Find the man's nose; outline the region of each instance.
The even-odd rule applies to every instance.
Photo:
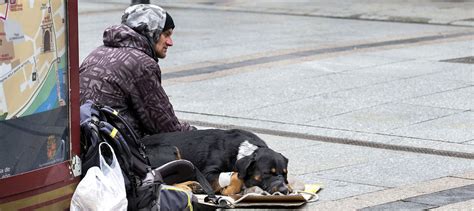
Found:
[[[168,38],[170,39],[167,39],[166,44],[169,46],[173,46],[173,43],[172,38]]]

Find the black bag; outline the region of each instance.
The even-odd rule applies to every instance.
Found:
[[[136,134],[126,121],[114,110],[109,107],[95,104],[88,100],[80,109],[81,121],[80,125],[81,131],[81,152],[82,168],[85,173],[90,167],[98,165],[98,146],[100,142],[107,142],[112,146],[115,152],[123,173],[125,182],[129,210],[134,210],[143,209],[152,210],[158,206],[157,196],[160,184],[163,182],[161,176],[152,170],[144,150],[144,145],[139,142]]]
[[[193,201],[192,196],[180,190],[175,190],[169,193],[170,189],[163,189],[161,185],[164,183],[161,173],[168,175],[175,175],[171,182],[183,182],[178,175],[183,175],[194,171],[194,166],[188,161],[177,161],[161,168],[152,169],[145,153],[145,146],[139,142],[137,134],[121,116],[114,110],[107,106],[103,106],[95,104],[89,100],[80,108],[81,120],[80,124],[81,134],[81,151],[82,169],[85,173],[89,168],[99,165],[99,143],[106,142],[112,146],[121,167],[125,182],[128,204],[128,210],[160,210],[160,207],[166,207],[172,210],[181,210],[192,209],[187,203]],[[167,204],[171,202],[172,200],[174,204]],[[183,203],[175,203],[179,201]]]

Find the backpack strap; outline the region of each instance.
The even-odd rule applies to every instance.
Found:
[[[107,119],[112,119],[113,122],[120,122],[130,134],[129,134],[133,140],[135,145],[136,144],[139,145],[139,140],[138,136],[134,130],[124,118],[120,115],[119,116],[119,112],[108,106],[103,106],[99,109],[106,114]]]
[[[206,193],[205,202],[209,202],[221,208],[229,208],[230,204],[225,200],[221,197],[217,197],[211,187],[211,186],[205,177],[200,171],[200,170],[193,165],[190,161],[186,160],[174,160],[162,165],[154,170],[155,172],[159,173],[162,177],[163,182],[166,184],[174,184],[182,182],[191,179],[194,174],[198,182]]]
[[[232,206],[231,205],[228,201],[221,197],[217,197],[212,189],[210,184],[207,180],[205,176],[202,174],[198,168],[194,168],[194,173],[195,171],[196,178],[206,193],[207,196],[206,196],[204,200],[205,202],[209,202],[216,205],[217,207],[222,208],[229,208]]]
[[[129,159],[132,157],[132,153],[129,147],[125,142],[124,144],[124,139],[122,135],[117,129],[107,122],[101,121],[98,126],[99,132],[102,137],[114,146],[116,147],[117,151],[118,151],[117,156],[121,158],[123,164],[121,165],[125,165],[124,167],[127,171],[131,171],[131,166],[133,166],[133,159]]]
[[[99,109],[113,125],[114,126],[118,128],[122,127],[127,131],[124,131],[123,137],[127,143],[132,145],[133,148],[138,150],[139,156],[143,158],[143,159],[149,167],[150,163],[147,155],[146,154],[145,148],[146,148],[144,144],[140,142],[138,136],[135,131],[129,124],[119,113],[117,110],[115,110],[108,106],[103,106]],[[151,168],[147,170],[151,172]]]

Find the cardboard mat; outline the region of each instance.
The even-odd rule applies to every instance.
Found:
[[[309,185],[305,185],[305,189],[302,191],[296,191],[293,193],[286,195],[278,194],[269,194],[265,192],[261,193],[252,192],[246,193],[242,195],[224,196],[219,195],[220,199],[219,201],[220,205],[224,205],[228,208],[251,207],[298,207],[303,205],[309,202],[314,202],[320,199],[317,194],[321,188],[321,184],[313,184]],[[206,195],[199,195],[199,194],[195,196],[198,198],[199,203],[204,204],[211,206],[217,206],[210,203],[205,202]]]

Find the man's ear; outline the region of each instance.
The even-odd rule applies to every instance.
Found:
[[[236,161],[235,168],[234,168],[238,173],[239,180],[240,179],[244,179],[248,171],[247,171],[255,161],[255,157],[254,155],[250,155],[242,158]]]

